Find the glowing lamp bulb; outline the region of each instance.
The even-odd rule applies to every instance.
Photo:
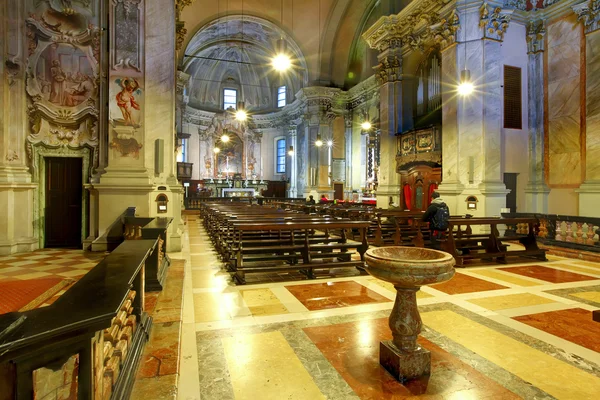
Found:
[[[289,156],[293,156],[294,155],[294,151],[293,146],[290,146],[289,149],[288,154]]]
[[[461,82],[457,88],[459,95],[464,96],[470,95],[474,90],[474,86],[472,82],[471,81],[470,72],[468,69],[464,69],[466,70],[461,71]]]
[[[243,110],[238,110],[237,112],[236,110],[235,116],[236,120],[241,121],[243,121],[247,119],[247,113]]]
[[[318,138],[315,142],[315,146],[320,147],[324,144],[323,143],[322,140]]]
[[[462,96],[466,96],[472,94],[474,90],[474,87],[472,83],[468,82],[462,82],[458,87],[458,93]]]
[[[221,140],[223,143],[227,143],[229,140],[229,136],[224,134],[224,135],[221,136]]]
[[[331,147],[333,146],[333,142],[332,140],[328,140],[327,142],[327,146]]]
[[[280,53],[273,57],[271,64],[274,69],[281,72],[288,70],[291,66],[291,62],[290,58],[286,55]]]
[[[371,129],[372,126],[370,122],[368,121],[366,121],[361,124],[361,128],[364,130],[367,130]]]
[[[216,147],[213,149],[213,151],[216,155],[217,154],[220,152],[220,148]]]

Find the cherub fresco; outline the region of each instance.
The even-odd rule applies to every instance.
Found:
[[[140,104],[136,102],[134,94],[137,95],[141,95],[141,91],[139,83],[135,79],[129,78],[119,78],[114,81],[121,87],[121,91],[117,93],[115,97],[117,106],[118,106],[123,116],[124,125],[139,126],[134,115],[133,110],[141,110]]]

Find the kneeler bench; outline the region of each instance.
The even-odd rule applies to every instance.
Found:
[[[534,231],[537,220],[533,218],[501,218],[454,219],[450,218],[447,239],[440,240],[442,249],[452,255],[456,260],[456,267],[464,267],[464,260],[471,259],[495,259],[499,263],[506,263],[506,257],[514,256],[533,257],[546,262],[545,250],[538,247]],[[497,227],[499,225],[526,224],[530,227],[527,235],[500,237]],[[472,225],[490,225],[490,234],[470,234]],[[508,250],[508,245],[502,241],[513,241],[516,239],[524,246],[525,250]],[[467,232],[461,231],[460,226],[468,226]]]

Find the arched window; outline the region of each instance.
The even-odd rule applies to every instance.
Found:
[[[226,110],[231,107],[231,108],[236,109],[237,105],[237,90],[235,89],[230,88],[226,88],[224,89],[223,90],[223,109]]]
[[[286,172],[286,139],[282,137],[283,138],[276,138],[275,143],[275,159],[276,161],[275,170],[277,174],[282,174]]]
[[[284,84],[283,86],[279,86],[277,90],[277,107],[280,108],[285,106],[286,104],[286,87]]]

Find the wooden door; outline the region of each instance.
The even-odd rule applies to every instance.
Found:
[[[337,200],[343,200],[344,198],[344,193],[343,188],[344,190],[344,184],[342,183],[334,183],[334,199]]]
[[[46,182],[45,232],[45,247],[71,247],[76,248],[81,247],[82,240],[81,236],[82,226],[82,158],[62,157],[64,158],[46,158]]]
[[[506,196],[506,207],[510,208],[510,212],[513,213],[517,212],[517,179],[518,173],[504,173],[504,183],[506,187],[510,192]]]

